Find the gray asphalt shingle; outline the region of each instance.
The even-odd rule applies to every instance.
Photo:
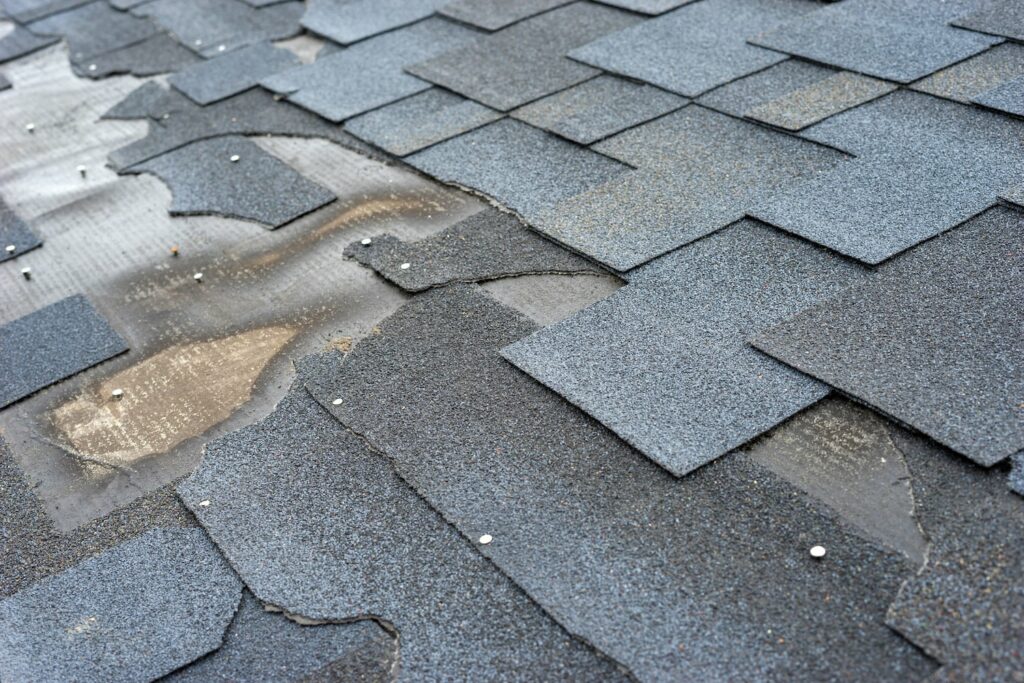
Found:
[[[41,36],[16,23],[12,30],[0,39],[0,63],[6,62],[31,53],[60,41],[60,36]]]
[[[22,24],[37,20],[50,15],[66,11],[85,4],[93,0],[1,0],[0,5],[8,17]]]
[[[1024,76],[1018,76],[974,97],[973,102],[1004,113],[1024,117]]]
[[[438,11],[443,15],[488,31],[494,31],[535,15],[569,3],[575,0],[451,0]]]
[[[987,0],[983,3],[978,3],[975,11],[955,19],[949,22],[954,26],[1005,37],[1024,42],[1024,7],[1016,0]]]
[[[449,0],[312,0],[301,21],[302,26],[335,42],[346,45],[425,19],[443,6]]]
[[[93,2],[31,23],[28,27],[32,32],[42,35],[59,35],[66,41],[71,62],[80,64],[99,55],[136,44],[156,34],[158,29],[151,22],[114,9],[105,2]]]
[[[166,33],[157,33],[142,41],[129,46],[95,56],[81,62],[72,63],[72,69],[77,76],[97,79],[125,73],[137,76],[148,76],[178,71],[201,61],[202,57],[182,45]]]
[[[790,58],[765,69],[730,82],[706,93],[695,101],[701,105],[737,117],[743,117],[747,111],[776,99],[801,88],[812,85],[839,72],[834,69],[797,59]]]
[[[0,246],[3,250],[0,254],[0,263],[17,257],[42,245],[42,241],[14,211],[0,197]],[[13,246],[13,250],[8,249]]]
[[[299,59],[290,51],[265,43],[256,43],[180,70],[169,77],[168,83],[200,105],[209,104],[257,86],[261,79],[301,64]]]
[[[993,88],[1006,81],[1024,74],[1024,46],[1009,42],[995,46],[991,49],[935,73],[910,85],[913,89],[967,104],[975,97]]]
[[[655,15],[663,13],[694,1],[695,0],[596,0],[604,4],[617,7],[645,14]]]
[[[773,100],[749,109],[745,114],[749,118],[790,131],[798,131],[831,116],[892,92],[897,87],[890,83],[848,72],[839,72],[815,83],[793,91]]]

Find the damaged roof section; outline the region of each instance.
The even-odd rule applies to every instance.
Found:
[[[42,245],[42,241],[14,211],[0,197],[0,243],[3,247],[3,252],[0,252],[0,263],[17,257]],[[4,89],[0,85],[0,90]]]
[[[299,65],[299,59],[290,51],[265,43],[259,43],[224,54],[208,61],[198,63],[169,76],[168,83],[198,104],[205,105],[218,101],[257,86],[262,78]]]

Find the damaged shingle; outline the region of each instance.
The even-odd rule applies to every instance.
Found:
[[[42,245],[42,241],[14,211],[0,197],[0,246],[3,250],[0,254],[0,262],[15,258]],[[0,74],[0,81],[4,80]]]
[[[278,159],[243,137],[225,136],[196,142],[130,167],[126,173],[153,173],[169,186],[173,196],[170,208],[171,215],[197,215],[210,214],[256,221],[273,229],[288,223],[336,199],[332,192],[309,180]]]
[[[174,74],[168,79],[168,83],[200,105],[209,104],[257,86],[261,79],[300,64],[299,59],[290,51],[265,43],[258,43],[228,53],[210,60],[198,63]]]
[[[1024,431],[1019,390],[1024,384],[1024,354],[1018,341],[1024,325],[1024,307],[1020,307],[1020,293],[1024,285],[1024,219],[1019,212],[999,207],[946,234],[924,244],[889,264],[865,283],[756,336],[753,342],[759,349],[879,409],[983,465],[991,465],[1024,448]]]
[[[70,62],[80,65],[94,57],[136,44],[157,33],[157,29],[151,22],[114,9],[105,2],[92,2],[83,6],[31,23],[28,28],[33,32],[42,35],[59,35],[67,41]]]
[[[911,85],[912,89],[969,104],[972,98],[1024,73],[1024,46],[1012,43],[1005,43],[935,73]]]
[[[488,208],[458,223],[438,234],[413,243],[405,243],[390,235],[375,236],[368,245],[357,241],[348,247],[345,253],[407,291],[421,291],[435,286],[456,282],[476,282],[516,275],[536,273],[602,273],[602,269],[535,234],[513,216]]]
[[[60,36],[41,36],[20,25],[15,24],[12,30],[0,39],[0,63],[18,58],[59,42]]]
[[[301,21],[303,27],[343,45],[347,45],[427,18],[449,0],[313,0]]]
[[[975,31],[1007,37],[1019,41],[1024,41],[1024,6],[1017,0],[987,0],[983,3],[975,3],[977,9],[969,14],[955,19],[949,23],[955,26]]]
[[[566,627],[628,666],[640,680],[831,680],[838,671],[851,680],[911,681],[930,671],[930,663],[881,623],[884,607],[911,566],[899,557],[859,538],[809,502],[798,491],[738,453],[680,480],[666,473],[578,411],[504,361],[497,350],[535,330],[534,325],[486,296],[476,286],[458,285],[421,294],[380,325],[380,333],[362,340],[346,358],[315,374],[311,388],[327,409],[392,459],[400,475],[473,542],[486,533],[492,542],[476,546]],[[818,542],[829,544],[829,559],[819,564],[806,551]],[[617,340],[594,333],[604,355]]]
[[[8,323],[0,327],[0,376],[5,378],[0,387],[0,408],[128,350],[122,338],[93,307],[84,296],[74,295]]]
[[[793,91],[773,100],[749,109],[745,114],[748,118],[791,131],[798,131],[833,115],[882,96],[896,89],[895,85],[875,79],[848,72],[839,72],[815,83]]]
[[[177,487],[180,493],[257,597],[293,614],[312,619],[336,620],[371,617],[389,622],[401,638],[400,676],[409,680],[621,680],[612,664],[567,634],[480,554],[395,474],[389,462],[331,417],[303,388],[303,381],[325,374],[341,357],[330,354],[305,359],[298,369],[298,380],[273,413],[261,422],[209,444],[201,466]]]
[[[409,73],[463,95],[500,111],[507,111],[599,75],[597,70],[566,58],[570,50],[607,34],[635,24],[638,18],[618,10],[586,3],[575,3],[520,22],[468,45],[406,67]]]
[[[703,0],[613,34],[572,51],[569,57],[602,69],[653,84],[688,97],[695,97],[715,87],[785,60],[785,55],[748,44],[746,38],[766,31],[787,20],[814,9],[815,5],[805,0]]]
[[[446,3],[440,10],[440,14],[489,31],[494,31],[535,15],[569,3],[574,0],[453,0]]]
[[[184,47],[166,33],[159,33],[135,44],[93,57],[85,62],[72,63],[72,69],[77,76],[97,79],[116,74],[131,74],[135,76],[148,76],[173,72],[199,62],[202,58]]]
[[[23,590],[0,604],[0,674],[6,680],[68,681],[72,680],[135,681],[150,680],[172,672],[219,647],[239,603],[242,585],[202,530],[160,530],[151,531]]]

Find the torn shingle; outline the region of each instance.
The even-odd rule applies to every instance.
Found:
[[[749,213],[755,217],[864,262],[877,264],[924,240],[950,229],[995,203],[998,192],[1024,180],[1024,153],[1019,144],[1024,125],[1013,119],[922,94],[902,90],[838,115],[803,131],[802,136],[859,155],[832,170],[766,198]]]
[[[84,296],[75,295],[0,326],[0,376],[6,378],[0,388],[0,408],[128,350],[122,338],[93,307]]]
[[[131,167],[126,172],[154,174],[169,186],[173,196],[170,208],[171,215],[217,215],[259,222],[273,229],[286,224],[336,199],[332,192],[309,180],[275,157],[243,137],[225,136],[195,142]]]
[[[980,52],[999,41],[995,38],[950,27],[946,23],[978,4],[978,0],[947,0],[943,2],[907,2],[903,0],[846,0],[795,20],[768,33],[750,37],[754,44],[841,68],[902,83],[909,83]]]
[[[375,145],[396,156],[406,156],[422,149],[464,133],[501,118],[501,114],[475,102],[438,88],[431,88],[421,93],[358,116],[345,122],[345,130],[359,138]]]
[[[1008,80],[1024,74],[1024,46],[1011,43],[1005,43],[937,72],[911,85],[912,89],[969,104],[972,98],[985,92]]]
[[[473,40],[478,35],[477,31],[440,19],[429,19],[414,25],[372,38],[350,48],[320,57],[313,63],[295,68],[262,80],[261,85],[275,92],[287,95],[289,100],[335,123],[428,89],[430,84],[402,71],[405,65],[431,56]]]
[[[42,241],[14,211],[0,197],[0,246],[3,250],[0,254],[0,263],[17,257],[42,245]],[[8,249],[13,246],[13,250]]]
[[[504,119],[439,144],[406,158],[406,163],[443,181],[474,189],[496,199],[525,216],[532,215],[565,199],[599,185],[627,170],[627,166],[521,122]]]
[[[700,105],[737,117],[743,117],[747,111],[776,99],[801,88],[812,85],[839,72],[830,68],[796,59],[787,59],[768,68],[723,85],[701,96],[697,101]]]
[[[569,3],[574,0],[451,0],[438,11],[443,15],[488,31],[494,31],[535,15]]]
[[[157,33],[157,29],[151,22],[114,9],[105,2],[93,2],[82,6],[32,23],[28,26],[32,32],[43,35],[59,35],[67,41],[70,61],[75,64],[80,64],[97,56],[136,44]]]
[[[373,621],[365,620],[351,623],[308,626],[299,625],[283,615],[270,612],[246,589],[238,610],[225,636],[223,645],[215,652],[163,679],[162,683],[200,683],[250,681],[358,681],[362,683],[386,683],[392,680],[391,672],[397,653],[396,640]]]
[[[821,249],[746,220],[630,273],[628,286],[569,319],[503,349],[503,355],[527,373],[572,402],[674,474],[682,476],[741,445],[823,397],[828,388],[748,347],[749,337],[858,281],[864,275],[859,268]]]
[[[25,24],[61,12],[67,11],[88,3],[93,0],[1,0],[0,6],[9,17],[19,24]]]
[[[569,53],[572,58],[605,70],[656,85],[688,97],[695,97],[713,88],[784,60],[785,55],[748,44],[746,38],[766,31],[787,20],[814,9],[815,5],[804,0],[702,0],[597,40]]]
[[[920,573],[905,583],[890,608],[885,622],[943,664],[933,679],[940,681],[1018,681],[1021,673],[1024,614],[1024,546],[1021,542],[1021,530],[1024,526],[1024,500],[1006,489],[1004,472],[997,469],[987,471],[919,437],[894,428],[893,440],[903,453],[911,475],[920,522],[931,543],[927,563]]]
[[[340,44],[347,45],[428,18],[449,0],[313,0],[301,21],[303,27]]]
[[[973,98],[974,103],[1008,114],[1024,117],[1024,76],[1019,76],[1013,79],[1009,80],[990,90],[978,95]]]
[[[977,9],[969,14],[962,16],[951,21],[952,25],[974,31],[1002,36],[1019,41],[1024,41],[1024,7],[1016,0],[988,0],[984,3],[977,3]]]
[[[929,670],[931,664],[881,623],[884,607],[911,565],[849,532],[784,482],[737,453],[680,481],[644,458],[580,412],[505,362],[497,350],[534,331],[535,326],[470,285],[433,290],[415,297],[327,371],[318,371],[310,387],[326,408],[393,460],[400,474],[471,541],[491,534],[491,543],[475,545],[562,624],[624,664],[641,680],[827,680],[838,670],[853,680],[912,680]],[[829,563],[816,563],[806,549],[816,542],[829,543]],[[616,340],[604,336],[599,354],[617,347]]]
[[[262,78],[299,65],[300,61],[292,52],[266,43],[257,43],[193,65],[170,76],[168,83],[200,105],[210,104],[257,86]]]
[[[744,114],[749,118],[790,131],[798,131],[833,115],[882,96],[896,89],[895,85],[875,79],[848,72],[839,72],[813,84],[788,93],[783,96],[750,109]]]
[[[507,111],[599,75],[597,70],[566,58],[568,51],[604,35],[635,24],[638,18],[618,10],[586,3],[575,3],[534,17],[482,38],[474,43],[408,66],[405,71],[500,111]]]
[[[159,33],[135,44],[93,57],[84,62],[72,63],[72,69],[77,76],[98,79],[117,74],[130,74],[136,76],[149,76],[173,72],[199,62],[202,58],[180,44],[166,33]]]
[[[1024,448],[1024,422],[1019,405],[1019,387],[1024,386],[1024,357],[1018,341],[1024,318],[1018,295],[1024,285],[1024,263],[1019,256],[1024,248],[1024,220],[1019,212],[999,207],[911,251],[878,272],[868,282],[754,337],[754,343],[759,349],[875,407],[985,466],[991,465]]]
[[[323,375],[341,357],[330,354],[304,359],[297,369],[298,379],[274,412],[263,421],[208,444],[202,465],[178,486],[178,491],[258,598],[304,618],[334,620],[373,617],[390,623],[401,636],[401,677],[410,680],[618,680],[615,667],[589,647],[570,637],[508,579],[483,557],[394,473],[390,463],[331,417],[302,387],[305,380]]]
[[[593,149],[639,168],[571,197],[544,211],[524,214],[536,230],[619,271],[629,270],[657,256],[720,229],[742,218],[745,212],[786,187],[799,186],[802,180],[842,162],[842,153],[696,106],[688,107],[599,143]]]
[[[83,680],[128,681],[150,680],[172,672],[219,647],[240,601],[241,583],[202,530],[153,530],[25,589],[0,603],[0,672],[6,680]]]
[[[371,268],[404,290],[414,292],[454,282],[474,282],[532,273],[603,273],[602,269],[535,234],[511,215],[489,208],[459,222],[438,234],[413,243],[405,243],[390,235],[375,236],[368,245],[357,241],[346,249],[345,254]]]
[[[59,42],[60,36],[41,36],[20,25],[15,24],[12,31],[0,38],[0,63],[18,58]]]
[[[587,145],[685,106],[687,101],[675,95],[651,86],[636,83],[605,74],[512,111],[511,116],[581,144]]]

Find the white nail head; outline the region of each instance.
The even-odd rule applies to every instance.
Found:
[[[83,165],[78,165],[77,170],[83,178],[84,177],[85,177],[87,173],[87,168]]]
[[[16,250],[16,246],[12,244],[5,246],[5,251],[9,254],[13,254]]]
[[[208,507],[211,503],[211,501],[207,499],[208,500],[204,500],[199,503],[199,506],[204,507]]]
[[[363,238],[360,243],[364,246],[368,246],[372,244],[372,239],[370,238]]]
[[[408,263],[402,263],[399,267],[403,270],[408,270],[411,266],[411,264],[407,262]]]
[[[240,156],[236,154],[237,155],[231,155],[230,157],[230,161],[234,163],[238,162],[240,160]]]
[[[24,279],[29,280],[31,279],[31,268],[27,267],[23,267],[20,271],[24,278]]]
[[[218,49],[219,52],[223,52],[226,51],[226,46],[224,45],[219,45],[217,49]]]
[[[123,389],[118,388],[111,391],[111,395],[115,400],[119,400],[123,398],[124,394]]]
[[[91,64],[88,66],[88,70],[91,72],[92,72],[96,71],[98,67],[97,66],[96,64]]]
[[[25,127],[28,132],[30,133],[34,132],[35,128],[35,127],[34,123],[27,123]]]
[[[342,404],[343,403],[343,399],[339,398],[337,398],[332,401],[332,405],[337,406]]]
[[[823,558],[826,554],[826,548],[820,545],[816,545],[810,548],[810,554],[812,558],[819,559]]]
[[[201,282],[203,278],[203,273],[199,272],[196,272],[193,277],[196,282]]]
[[[484,534],[479,537],[479,543],[482,545],[486,545],[491,543],[493,539],[491,535],[487,534]]]
[[[194,42],[195,45],[198,46],[202,45],[202,40],[200,39],[196,39]]]

